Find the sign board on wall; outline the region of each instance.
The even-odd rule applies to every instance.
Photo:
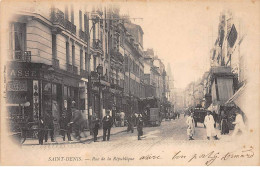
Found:
[[[7,85],[7,91],[27,91],[27,81],[21,80],[12,80],[14,81],[9,81]]]

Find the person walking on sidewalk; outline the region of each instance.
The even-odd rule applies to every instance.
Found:
[[[127,124],[128,122],[127,132],[131,131],[133,134],[134,130],[135,116],[133,113],[128,117]]]
[[[228,118],[228,117],[224,112],[222,109],[221,114],[221,120],[220,124],[221,128],[220,126],[221,130],[221,135],[223,135],[224,133],[224,135],[229,133]]]
[[[193,137],[195,133],[195,124],[193,116],[193,113],[191,113],[190,115],[189,113],[188,119],[187,117],[186,123],[188,126],[187,130],[187,134],[189,138],[189,140],[194,140]]]
[[[110,138],[110,134],[111,128],[113,124],[113,120],[111,116],[109,115],[110,113],[109,109],[107,112],[106,110],[106,115],[104,117],[102,121],[103,125],[103,141],[106,141],[106,138],[108,142]]]
[[[67,114],[65,110],[64,110],[61,117],[60,122],[60,127],[61,133],[63,137],[63,141],[65,141],[65,138],[67,134],[68,141],[72,141],[71,137],[70,133],[71,135],[71,126],[69,124],[70,120],[68,115]]]
[[[138,140],[141,140],[141,136],[143,135],[143,119],[141,114],[139,114],[137,118],[137,126],[138,136]]]
[[[38,134],[39,144],[42,145],[43,145],[43,141],[45,133],[44,122],[41,116],[40,115],[39,122],[39,129]]]
[[[236,115],[235,121],[232,123],[235,124],[235,128],[233,132],[232,137],[236,136],[239,131],[241,131],[243,134],[246,133],[246,127],[244,123],[243,118],[241,114],[237,112]]]
[[[213,117],[210,111],[208,111],[206,117],[205,115],[204,124],[206,126],[207,138],[209,141],[210,139],[211,138],[209,137],[214,136],[215,140],[216,140],[220,139],[218,138],[215,130],[214,125],[215,122]]]
[[[99,126],[99,120],[96,115],[95,113],[94,113],[91,118],[91,125],[93,133],[94,138],[94,142],[97,142],[97,138]]]
[[[47,129],[45,133],[45,142],[49,141],[48,140],[48,133],[50,133],[51,141],[51,142],[55,142],[54,137],[54,122],[53,124],[54,120],[54,117],[52,116],[52,112],[51,110],[47,110],[45,118],[45,123],[44,121],[45,125],[46,130]]]

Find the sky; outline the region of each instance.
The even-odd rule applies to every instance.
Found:
[[[131,21],[140,25],[144,32],[144,51],[148,48],[153,48],[158,57],[162,59],[167,70],[168,63],[170,64],[172,73],[174,77],[174,88],[185,88],[189,83],[198,79],[202,76],[205,71],[209,70],[210,65],[209,54],[217,35],[217,30],[220,12],[224,9],[223,7],[215,8],[214,4],[203,3],[203,4],[189,2],[187,3],[183,2],[167,3],[168,2],[160,3],[141,3],[138,5],[129,3],[125,6],[121,6],[121,13],[129,14],[130,17],[135,18],[144,18],[140,20]]]

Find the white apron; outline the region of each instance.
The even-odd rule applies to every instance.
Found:
[[[214,119],[212,115],[206,115],[204,121],[204,123],[206,127],[207,137],[216,136],[216,132],[214,127],[214,123],[215,123]]]

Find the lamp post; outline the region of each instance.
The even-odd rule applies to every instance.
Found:
[[[101,77],[103,73],[103,67],[100,63],[97,67],[97,70],[99,82],[99,94],[98,92],[99,96],[99,114],[100,120],[102,117],[101,111],[102,113],[101,108]]]

